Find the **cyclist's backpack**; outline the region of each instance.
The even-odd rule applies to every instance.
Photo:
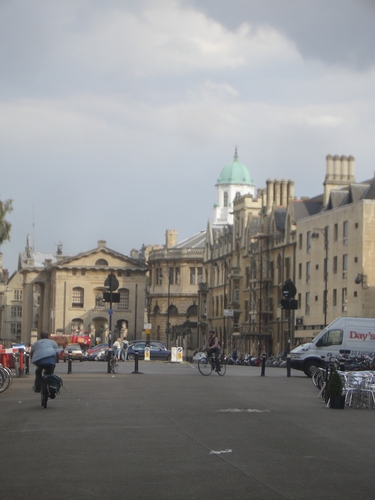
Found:
[[[49,382],[50,390],[56,393],[57,394],[59,394],[60,389],[63,384],[63,382],[61,378],[55,374],[51,374],[49,377]]]

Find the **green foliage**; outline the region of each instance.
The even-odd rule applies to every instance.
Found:
[[[5,218],[7,214],[12,212],[13,209],[12,204],[13,200],[7,199],[9,200],[4,201],[4,202],[0,200],[0,245],[5,241],[10,240],[10,235],[11,225]]]
[[[335,369],[330,378],[328,382],[328,392],[331,398],[332,397],[337,396],[341,396],[342,394],[343,388],[343,384],[340,376],[336,369]]]

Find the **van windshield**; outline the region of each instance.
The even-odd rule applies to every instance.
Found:
[[[331,346],[336,345],[341,345],[343,340],[343,330],[341,329],[334,329],[326,332],[315,344],[319,347]]]

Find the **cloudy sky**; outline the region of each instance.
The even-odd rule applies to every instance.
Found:
[[[24,249],[28,233],[36,251],[52,254],[61,241],[64,253],[73,254],[95,248],[99,239],[106,239],[108,247],[126,254],[144,244],[164,244],[166,228],[176,229],[181,240],[205,228],[215,201],[215,183],[225,165],[232,161],[236,144],[240,160],[248,167],[257,187],[264,187],[267,177],[294,179],[296,197],[321,194],[327,154],[354,155],[357,182],[373,177],[375,166],[375,0],[0,0],[0,199],[14,199],[14,211],[8,218],[12,224],[11,241],[2,245],[3,265],[11,272],[17,268],[18,253]]]

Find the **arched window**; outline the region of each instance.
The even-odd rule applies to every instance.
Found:
[[[197,316],[198,310],[197,305],[194,304],[189,307],[186,314],[188,317],[193,316]]]
[[[81,287],[74,287],[72,291],[72,307],[78,307],[83,308],[84,304],[84,289]]]
[[[226,207],[228,207],[228,192],[224,192],[224,202],[223,206]]]
[[[118,309],[129,309],[129,290],[125,288],[121,289],[118,290],[118,291],[120,295],[120,301],[118,304]]]
[[[156,305],[153,310],[153,313],[156,315],[160,314],[160,307],[157,305]]]
[[[95,265],[100,266],[98,265],[103,266],[108,266],[108,262],[104,259],[98,259],[95,263]]]
[[[176,306],[174,305],[170,305],[168,310],[168,314],[171,315],[176,315],[178,314],[178,310]]]

